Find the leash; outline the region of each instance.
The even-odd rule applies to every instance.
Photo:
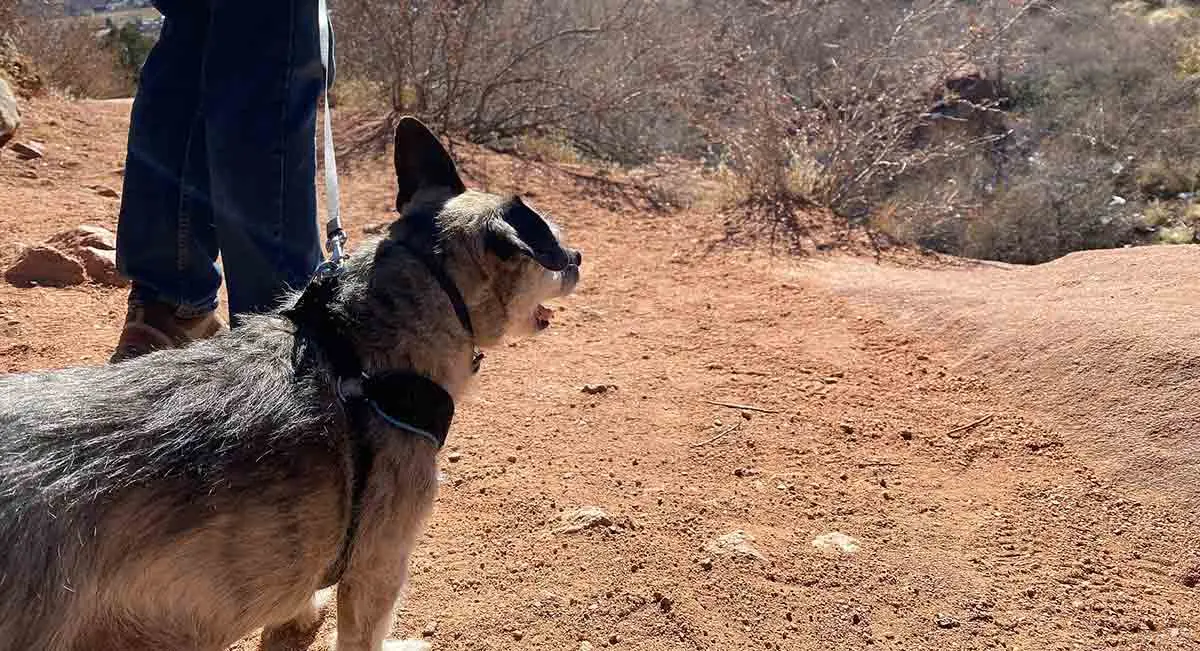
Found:
[[[350,438],[349,518],[338,555],[322,577],[321,586],[325,588],[340,582],[352,557],[362,518],[362,504],[375,457],[376,445],[366,434],[368,416],[373,414],[394,429],[427,441],[438,451],[444,446],[455,411],[454,399],[444,388],[423,375],[407,371],[367,374],[345,334],[352,328],[345,315],[330,309],[338,291],[345,259],[345,247],[348,237],[341,224],[339,184],[333,135],[330,90],[335,74],[334,39],[327,0],[318,0],[318,17],[320,52],[323,66],[323,161],[326,196],[326,249],[330,257],[318,265],[313,277],[294,305],[282,312],[300,332],[304,330],[332,371],[336,395],[349,422]],[[449,299],[462,326],[473,341],[475,333],[463,296],[443,267],[429,256],[404,243],[405,247],[426,266]],[[484,354],[475,349],[471,369],[477,373]]]
[[[339,269],[345,256],[344,247],[348,237],[342,227],[340,216],[340,192],[332,127],[332,110],[330,100],[330,89],[336,73],[336,66],[334,54],[334,38],[327,4],[327,0],[318,0],[318,20],[320,53],[324,70],[323,89],[324,104],[323,119],[323,163],[326,194],[326,241],[325,245],[330,257],[318,266],[317,275],[323,275],[333,273]]]

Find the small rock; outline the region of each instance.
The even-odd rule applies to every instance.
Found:
[[[593,651],[593,646],[590,642],[586,641],[580,642],[578,651]]]
[[[713,566],[713,560],[710,558],[704,558],[699,561],[700,567],[705,570],[711,570]]]
[[[68,231],[64,231],[47,240],[47,244],[63,251],[71,251],[75,249],[81,249],[86,246],[104,251],[116,251],[116,235],[107,228],[103,228],[99,226],[91,226],[86,224],[72,228]]]
[[[950,629],[959,627],[961,625],[959,621],[948,615],[940,613],[936,616],[935,620],[937,627],[943,629]]]
[[[95,282],[100,284],[118,287],[125,287],[129,285],[129,281],[118,272],[116,264],[116,252],[111,250],[105,250],[88,247],[83,247],[72,252],[84,265],[87,275]]]
[[[839,378],[830,376],[831,377],[825,377],[821,378],[821,382],[825,384],[835,384],[839,382]]]
[[[558,533],[573,533],[593,528],[612,526],[612,521],[608,514],[598,507],[587,506],[565,514],[561,517],[563,524],[554,531]]]
[[[849,423],[844,422],[839,425],[839,427],[842,433],[847,434],[853,434],[855,431],[855,427]]]
[[[1185,587],[1192,588],[1200,587],[1200,563],[1186,569],[1181,576],[1181,582]]]
[[[604,394],[611,390],[615,390],[618,388],[614,385],[601,385],[587,384],[582,387],[581,392],[590,395],[595,395]]]
[[[516,463],[518,458],[514,455],[509,455],[507,458],[508,463]]]
[[[457,463],[463,458],[463,454],[459,452],[452,452],[447,455],[447,460],[452,463]]]
[[[619,642],[619,638],[617,634],[614,634],[610,635],[609,640],[608,640],[610,645],[615,645]]]
[[[82,284],[88,279],[83,265],[79,260],[49,246],[35,246],[24,249],[17,260],[4,274],[5,279],[14,286],[27,287],[37,285],[60,287]]]
[[[524,633],[518,630],[512,632],[512,636],[515,641],[521,641],[524,637]]]
[[[44,147],[40,144],[32,141],[27,143],[17,142],[12,143],[10,147],[20,160],[34,160],[44,157]]]
[[[431,637],[435,636],[437,628],[437,621],[431,621],[426,624],[422,631],[422,635],[425,637]]]
[[[909,441],[913,440],[914,436],[913,432],[906,430],[902,430],[900,433],[900,437],[904,440]]]
[[[752,545],[753,536],[743,531],[739,530],[719,537],[708,543],[705,548],[710,554],[746,558],[757,560],[765,560],[763,554]]]
[[[120,195],[117,191],[109,187],[101,185],[95,185],[90,188],[95,191],[97,195],[107,198],[119,199]]]
[[[820,551],[842,555],[851,555],[857,553],[860,549],[860,542],[853,537],[838,531],[832,531],[818,536],[812,541],[812,545]]]
[[[14,136],[21,124],[21,120],[16,101],[16,97],[8,83],[0,77],[0,148],[4,147]]]

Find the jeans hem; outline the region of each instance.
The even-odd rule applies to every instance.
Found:
[[[167,305],[173,308],[176,318],[189,319],[201,317],[216,311],[220,304],[216,297],[200,302],[189,302],[167,297],[147,287],[135,284],[130,293],[128,301],[130,306],[138,306],[153,302]]]

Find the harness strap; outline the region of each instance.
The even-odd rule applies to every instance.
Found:
[[[351,327],[344,315],[330,309],[340,282],[340,274],[330,273],[315,276],[293,306],[282,313],[295,324],[298,333],[314,345],[332,372],[338,397],[348,419],[351,462],[349,483],[350,511],[341,549],[323,577],[322,587],[333,585],[341,579],[351,557],[362,517],[362,502],[374,462],[376,447],[366,432],[368,419],[372,412],[393,427],[427,440],[439,450],[444,444],[456,409],[453,399],[440,385],[417,373],[402,371],[365,375],[356,353],[344,333]]]

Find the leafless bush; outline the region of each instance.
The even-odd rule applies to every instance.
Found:
[[[382,82],[394,113],[417,113],[444,132],[458,132],[477,142],[494,142],[532,134],[570,139],[576,148],[590,155],[635,163],[687,140],[689,128],[679,113],[664,109],[676,103],[688,80],[705,68],[703,50],[695,41],[703,38],[703,28],[684,2],[649,3],[626,0],[605,0],[587,3],[568,0],[444,0],[392,2],[373,0],[343,0],[336,7],[341,76]]]
[[[701,159],[722,184],[722,210],[772,234],[805,228],[804,215],[812,205],[830,209],[843,229],[876,229],[941,251],[1021,262],[1040,262],[1073,250],[1135,242],[1149,202],[1169,202],[1200,189],[1200,40],[1195,19],[1151,20],[1115,11],[1111,3],[1082,0],[915,0],[894,3],[730,0],[339,0],[334,3],[339,61],[335,102],[373,116],[345,134],[380,147],[395,116],[414,112],[443,133],[553,161],[643,165],[659,160]],[[40,63],[50,83],[87,97],[127,94],[130,84],[84,23],[44,20],[26,22],[19,35],[22,48]],[[1162,214],[1192,214],[1164,204]]]
[[[1042,262],[1075,250],[1108,247],[1137,241],[1144,225],[1137,212],[1148,203],[1196,190],[1200,179],[1200,121],[1194,108],[1200,77],[1177,72],[1182,45],[1196,34],[1179,24],[1155,24],[1134,16],[1115,14],[1094,2],[1059,2],[1053,10],[1026,16],[1009,51],[1007,65],[996,72],[1005,78],[1010,99],[1002,118],[1010,130],[1001,147],[903,177],[881,221],[907,239],[953,253],[1016,262]]]
[[[26,18],[20,22],[14,36],[18,49],[32,60],[47,85],[78,97],[110,98],[132,95],[134,84],[127,72],[122,70],[115,51],[104,47],[93,26],[86,21],[71,19]]]
[[[17,15],[19,6],[18,0],[0,0],[0,25],[6,26],[11,25]],[[8,30],[0,26],[0,33],[4,33]]]

